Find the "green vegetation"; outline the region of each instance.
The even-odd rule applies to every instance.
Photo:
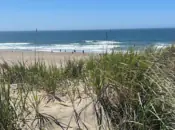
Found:
[[[97,100],[102,106],[106,114],[110,119],[114,129],[118,129],[141,130],[150,129],[155,130],[174,129],[173,125],[175,121],[175,105],[174,107],[175,99],[175,94],[174,96],[175,88],[175,67],[174,69],[175,61],[175,47],[164,49],[156,52],[149,49],[145,51],[150,53],[134,53],[132,50],[124,54],[120,53],[108,54],[101,57],[95,61],[91,59],[87,65],[90,75],[89,83],[93,86],[94,91],[97,95]]]
[[[64,124],[63,124],[53,117],[44,113],[39,113],[38,106],[42,99],[39,98],[36,91],[44,90],[49,96],[51,95],[53,100],[59,100],[59,98],[55,96],[56,91],[60,93],[67,87],[70,87],[72,82],[76,86],[80,83],[84,84],[87,93],[86,94],[92,98],[94,102],[94,107],[98,121],[99,129],[102,129],[103,113],[108,118],[109,129],[132,130],[171,130],[175,129],[175,51],[175,47],[171,46],[161,50],[157,50],[152,48],[148,48],[143,52],[134,52],[131,48],[127,53],[119,52],[115,52],[98,56],[93,56],[86,60],[68,60],[63,67],[57,67],[53,65],[48,66],[44,63],[39,61],[34,63],[35,64],[28,65],[24,62],[12,65],[10,65],[5,61],[1,66],[1,70],[0,74],[1,78],[0,93],[0,129],[5,130],[19,130],[25,127],[28,128],[26,121],[27,121],[28,117],[33,117],[31,123],[34,128],[42,129],[46,127],[46,124],[50,124],[54,123],[63,129],[70,127]],[[18,88],[18,92],[15,99],[11,95],[12,92],[10,84],[17,84]],[[33,108],[34,114],[32,112],[29,108]],[[32,100],[29,96],[27,95],[32,95]]]

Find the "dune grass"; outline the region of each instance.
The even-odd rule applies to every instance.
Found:
[[[147,49],[142,53],[137,53],[131,50],[126,53],[121,52],[109,54],[104,55],[99,58],[95,59],[90,59],[87,64],[88,75],[90,75],[88,82],[89,86],[93,86],[93,89],[97,96],[97,100],[105,111],[105,113],[110,120],[114,129],[146,130],[149,129],[155,130],[174,129],[175,115],[175,94],[174,96],[175,88],[175,50],[173,46],[162,50],[156,51],[151,48]]]
[[[174,46],[159,50],[153,48],[149,48],[142,52],[136,52],[131,49],[127,53],[119,52],[114,52],[110,54],[105,54],[98,56],[93,56],[86,60],[68,60],[64,66],[60,67],[53,65],[48,66],[43,62],[37,60],[34,64],[28,65],[24,62],[20,62],[16,64],[10,65],[6,62],[0,65],[1,85],[0,90],[0,129],[7,130],[15,129],[16,130],[21,129],[25,127],[29,128],[26,123],[28,119],[32,114],[29,106],[33,108],[35,115],[31,120],[33,128],[43,129],[47,126],[44,124],[50,124],[54,123],[63,129],[66,129],[67,125],[63,124],[53,117],[44,113],[40,113],[38,110],[38,106],[42,99],[40,99],[35,92],[36,91],[44,90],[48,95],[51,95],[53,99],[60,100],[55,94],[56,92],[60,92],[61,90],[71,86],[70,83],[72,82],[76,84],[82,83],[86,85],[85,89],[89,96],[94,99],[94,108],[96,112],[99,129],[102,129],[103,111],[108,120],[109,129],[132,130],[168,130],[175,129],[175,84],[175,47]],[[11,93],[12,93],[11,84],[16,84],[20,88],[15,99],[12,98]],[[32,95],[32,99],[31,98],[27,95]]]

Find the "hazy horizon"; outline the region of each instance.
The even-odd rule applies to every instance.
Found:
[[[144,28],[117,28],[111,29],[113,28],[109,29],[71,29],[73,30],[69,29],[59,30],[58,29],[46,30],[41,29],[41,30],[37,28],[35,28],[35,29],[31,30],[0,30],[0,32],[17,32],[30,31],[28,32],[32,31],[36,31],[36,30],[37,29],[37,31],[98,31],[98,30],[101,31],[102,30],[103,32],[103,30],[107,31],[114,30],[144,30],[159,29],[175,29],[175,27],[157,27],[153,28],[155,27],[151,28],[146,28],[142,27]]]

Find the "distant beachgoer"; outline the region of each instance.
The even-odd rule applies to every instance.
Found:
[[[76,51],[77,50],[74,50],[74,54]]]
[[[66,50],[65,51],[66,53]]]
[[[60,51],[61,53],[61,48]]]
[[[84,55],[84,50],[82,51],[83,53]]]

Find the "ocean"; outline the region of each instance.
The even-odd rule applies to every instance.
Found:
[[[61,49],[61,51],[72,52],[74,49],[78,52],[82,52],[83,50],[86,52],[102,52],[111,51],[112,49],[121,50],[126,50],[131,47],[138,49],[144,48],[148,46],[155,46],[158,48],[164,47],[171,44],[175,41],[175,29],[171,28],[173,29],[138,29],[104,30],[94,30],[60,31],[39,31],[41,30],[35,31],[12,31],[0,32],[0,50],[24,50],[35,51],[33,50],[39,51],[60,52]]]

